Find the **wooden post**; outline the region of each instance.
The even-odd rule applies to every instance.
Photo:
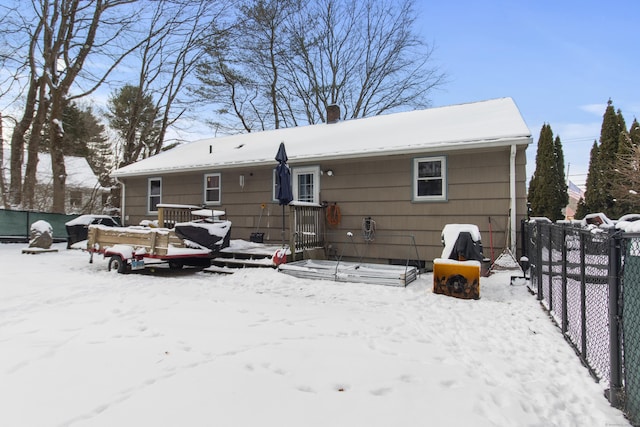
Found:
[[[157,242],[158,232],[157,230],[152,230],[151,234],[150,251],[151,254],[155,254],[156,252],[156,246]]]
[[[162,207],[158,207],[158,227],[164,227],[164,208]]]
[[[296,261],[296,207],[292,205],[289,205],[289,246],[291,254],[291,261]]]

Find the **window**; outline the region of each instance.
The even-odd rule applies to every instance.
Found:
[[[204,204],[221,204],[221,173],[216,173],[214,174],[206,174],[204,177]]]
[[[77,208],[81,207],[82,203],[82,192],[80,191],[70,191],[69,198],[69,203],[72,208]]]
[[[306,167],[292,168],[291,173],[292,185],[294,200],[302,202],[319,203],[319,180],[320,170],[319,166]],[[276,177],[276,173],[274,168],[273,177],[273,200],[277,202],[276,193],[277,195]]]
[[[420,158],[414,159],[413,170],[414,187],[413,192],[413,201],[443,201],[447,200],[446,163],[446,156],[440,156],[438,157]]]
[[[148,183],[148,213],[157,212],[157,205],[161,203],[162,186],[162,182],[161,178],[149,178]]]
[[[312,167],[294,168],[292,172],[292,180],[294,200],[302,202],[319,203],[319,167],[316,166]]]

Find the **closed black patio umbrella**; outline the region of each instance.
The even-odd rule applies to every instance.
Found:
[[[291,181],[291,172],[287,163],[288,159],[284,143],[282,141],[275,158],[279,163],[276,169],[276,197],[282,207],[282,222],[282,233],[283,247],[285,240],[284,236],[285,234],[285,213],[284,206],[289,204],[293,199],[293,193]]]

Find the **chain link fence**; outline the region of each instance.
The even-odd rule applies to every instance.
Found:
[[[622,309],[623,358],[625,398],[625,408],[628,415],[634,425],[640,425],[640,314],[640,237],[628,237],[623,240],[624,258],[622,280],[622,291],[621,295]]]
[[[523,253],[528,259],[530,264],[528,288],[537,297],[596,380],[609,384],[608,397],[612,405],[623,408],[633,425],[640,426],[640,237],[618,232],[614,229],[597,229],[587,230],[568,223],[556,224],[539,219],[522,223]]]

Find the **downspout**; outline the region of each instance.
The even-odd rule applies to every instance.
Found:
[[[509,246],[512,254],[516,257],[516,243],[517,239],[515,238],[516,228],[516,219],[517,215],[516,202],[516,158],[517,148],[515,144],[512,144],[510,154],[510,225],[510,234],[509,232],[510,241],[505,243]]]
[[[125,226],[125,200],[126,200],[125,196],[126,190],[125,183],[119,179],[115,178],[116,182],[120,184],[121,186],[121,200],[120,217],[120,221],[121,225]]]

